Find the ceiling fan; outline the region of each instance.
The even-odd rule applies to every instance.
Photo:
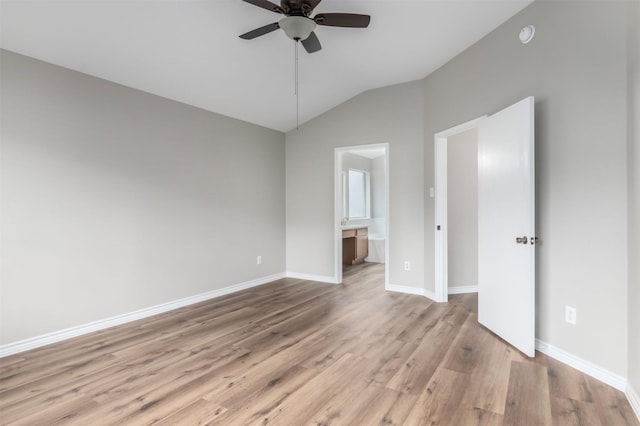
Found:
[[[281,0],[280,5],[275,4],[267,0],[243,0],[243,1],[286,16],[279,21],[253,30],[239,36],[240,38],[249,40],[282,28],[287,36],[296,41],[300,41],[307,52],[312,53],[319,51],[322,47],[314,31],[317,25],[353,28],[366,28],[371,20],[369,15],[342,13],[323,13],[317,14],[313,18],[309,16],[322,0]]]

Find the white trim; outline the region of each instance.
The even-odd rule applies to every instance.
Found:
[[[454,294],[458,294],[477,293],[478,291],[478,286],[476,285],[471,285],[469,286],[449,286],[448,289],[448,293],[449,295]]]
[[[640,422],[640,396],[636,392],[629,381],[627,383],[625,394],[635,414]]]
[[[401,293],[408,294],[423,296],[434,301],[435,301],[435,296],[433,292],[429,290],[422,288],[417,287],[388,284],[389,285],[385,285],[385,290],[388,291]]]
[[[346,201],[344,195],[344,173],[342,170],[342,151],[335,149],[334,154],[334,212],[334,276],[333,280],[339,283],[343,282],[342,281],[342,228],[341,226],[344,215],[344,210],[343,203]]]
[[[424,296],[425,294],[425,289],[423,288],[408,286],[394,285],[390,284],[385,286],[385,290],[387,291],[403,293],[408,294]]]
[[[448,255],[447,192],[447,137],[442,137],[436,134],[435,141],[435,221],[434,227],[436,249],[435,254],[435,290],[436,300],[440,302],[447,302],[448,272]]]
[[[599,366],[543,341],[536,339],[535,346],[538,351],[574,368],[623,392],[627,386],[627,379],[615,373],[609,371]]]
[[[433,301],[436,301],[435,293],[433,291],[426,289],[424,289],[424,296],[429,299]]]
[[[391,156],[389,143],[384,143],[385,153],[385,233],[386,231],[385,240],[385,286],[389,284],[390,274],[390,242],[391,236],[390,213],[390,168]]]
[[[108,318],[30,338],[0,346],[0,358],[86,334],[111,327],[123,324],[197,303],[261,285],[285,278],[285,273],[278,273],[222,288],[176,300]]]
[[[434,156],[435,162],[434,166],[435,194],[435,220],[434,227],[435,239],[435,300],[439,302],[446,302],[448,299],[447,294],[454,294],[447,291],[448,283],[448,247],[447,208],[447,141],[449,137],[471,129],[477,127],[479,123],[487,117],[487,115],[466,122],[443,131],[439,132],[434,135]],[[440,230],[436,229],[440,225]]]
[[[286,275],[287,278],[292,278],[319,282],[331,284],[340,284],[335,277],[329,276],[311,274],[291,272],[287,272]]]

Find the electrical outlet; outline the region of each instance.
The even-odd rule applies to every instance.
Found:
[[[410,271],[411,269],[411,265],[410,261],[405,261],[404,264],[404,270],[406,271]]]
[[[262,257],[263,256],[259,255],[257,257],[257,265],[261,265],[262,263]]]
[[[571,324],[576,325],[576,316],[577,316],[576,312],[576,308],[570,306],[566,306],[565,309],[565,320],[566,322]]]

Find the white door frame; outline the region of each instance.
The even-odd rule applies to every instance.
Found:
[[[389,143],[379,143],[340,147],[336,147],[334,154],[334,251],[335,255],[334,266],[334,279],[336,283],[342,284],[342,229],[341,222],[343,218],[342,213],[343,194],[342,179],[342,153],[360,149],[380,148],[384,148],[385,166],[385,226],[386,230],[385,241],[385,288],[388,288],[389,276],[389,261],[390,211],[389,162]]]
[[[436,302],[448,302],[448,238],[447,215],[447,142],[449,137],[477,127],[479,123],[487,117],[487,114],[435,134],[434,136],[435,156],[435,222],[434,226],[435,238],[435,298]]]

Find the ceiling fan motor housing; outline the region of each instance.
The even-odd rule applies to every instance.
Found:
[[[319,2],[315,0],[313,5],[307,1],[301,0],[281,0],[280,4],[282,9],[286,14],[294,16],[308,16]]]

